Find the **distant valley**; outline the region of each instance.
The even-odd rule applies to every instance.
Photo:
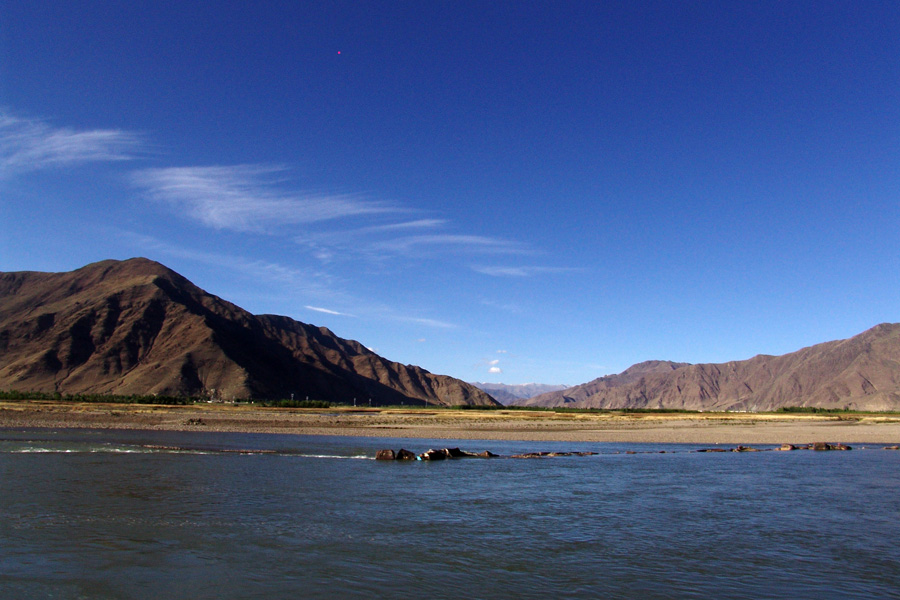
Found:
[[[472,382],[473,385],[493,396],[496,400],[505,405],[513,404],[519,401],[528,399],[538,395],[567,389],[567,385],[555,385],[535,383],[519,384],[510,384],[479,382]]]

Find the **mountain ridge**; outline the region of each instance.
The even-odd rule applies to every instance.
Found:
[[[900,324],[882,323],[848,339],[821,343],[779,356],[760,354],[744,361],[692,364],[664,361],[648,361],[634,365],[620,374],[605,376],[560,392],[544,394],[516,403],[525,406],[563,406],[593,408],[659,408],[705,410],[775,410],[786,406],[854,409],[863,410],[900,410]]]
[[[206,395],[225,399],[307,397],[332,401],[382,404],[421,403],[440,405],[463,404],[497,404],[491,396],[459,380],[384,359],[356,341],[343,339],[326,329],[277,315],[254,315],[225,300],[208,293],[164,265],[142,257],[123,261],[105,260],[63,274],[28,271],[0,273],[0,388],[71,393]]]

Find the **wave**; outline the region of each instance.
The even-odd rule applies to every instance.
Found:
[[[152,444],[93,446],[49,445],[45,442],[22,442],[10,444],[8,440],[6,444],[0,444],[0,454],[178,454],[201,455],[224,455],[228,454],[247,455],[272,455],[288,457],[330,459],[374,460],[374,456],[368,455],[344,455],[309,453],[287,450],[254,449],[250,448],[235,449],[231,448],[205,448],[181,446],[165,446]]]

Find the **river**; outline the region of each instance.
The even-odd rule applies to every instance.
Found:
[[[900,453],[873,448],[842,452],[697,453],[701,446],[594,443],[503,442],[164,432],[64,430],[0,430],[0,597],[81,599],[234,598],[707,598],[730,599],[787,598],[900,598],[900,566],[895,545],[900,536]],[[465,459],[435,462],[389,462],[372,460],[378,448],[422,450],[449,445],[472,451],[488,450],[503,455],[532,451],[583,451],[597,455],[528,459]]]

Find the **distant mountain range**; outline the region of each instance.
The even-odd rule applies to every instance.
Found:
[[[255,315],[204,291],[162,264],[141,258],[122,261],[101,261],[67,273],[0,272],[0,389],[70,393],[198,395],[227,399],[291,398],[367,404],[497,405],[490,395],[463,381],[387,360],[357,342],[338,337],[326,328],[305,324],[283,316]]]
[[[501,403],[507,405],[542,394],[557,391],[564,390],[569,386],[563,385],[555,385],[534,383],[520,384],[511,384],[476,382],[472,382],[473,385],[488,393]]]
[[[900,324],[881,324],[849,339],[823,343],[780,356],[759,355],[748,360],[716,364],[691,364],[662,361],[650,361],[637,364],[619,374],[602,377],[584,384],[518,401],[519,405],[548,407],[559,406],[602,408],[656,408],[710,410],[744,410],[751,411],[774,410],[783,407],[813,407],[870,410],[900,410]]]
[[[123,261],[102,261],[68,273],[0,272],[0,389],[72,393],[198,395],[220,398],[282,398],[311,399],[371,404],[494,405],[498,402],[530,406],[561,406],[607,408],[666,408],[708,410],[771,410],[788,406],[900,411],[900,324],[881,324],[850,339],[823,343],[781,356],[760,355],[751,359],[718,364],[691,364],[662,361],[641,362],[620,373],[571,387],[536,384],[510,385],[483,383],[471,384],[384,359],[355,341],[339,338],[328,330],[276,315],[254,315],[201,289],[161,264],[140,258]]]

